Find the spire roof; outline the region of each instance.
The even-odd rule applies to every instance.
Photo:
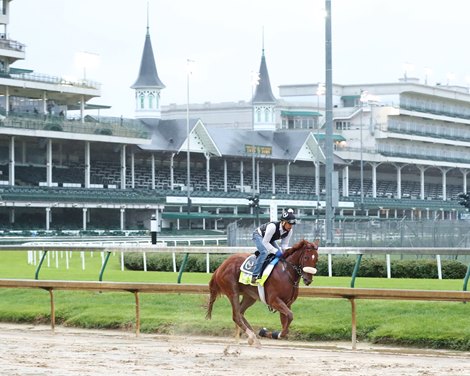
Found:
[[[252,100],[253,103],[275,103],[276,99],[273,94],[272,91],[268,72],[266,62],[264,51],[263,47],[261,62],[259,72],[259,84],[257,85],[255,93]]]
[[[147,25],[147,31],[144,46],[141,62],[138,78],[135,82],[131,87],[132,89],[149,87],[162,89],[166,87],[161,81],[158,76],[149,32],[149,28]]]

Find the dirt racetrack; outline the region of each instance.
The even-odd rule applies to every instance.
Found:
[[[137,337],[132,332],[87,330],[82,329],[58,327],[53,334],[48,326],[21,325],[0,323],[0,375],[58,375],[63,376],[78,375],[82,376],[95,375],[228,375],[314,375],[318,376],[349,375],[359,376],[372,375],[428,376],[447,375],[470,376],[470,352],[461,352],[409,349],[359,344],[357,351],[352,351],[349,343],[315,343],[263,340],[261,349],[250,347],[243,340],[238,345],[234,338],[184,337],[145,334]]]

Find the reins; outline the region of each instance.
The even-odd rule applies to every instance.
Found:
[[[295,289],[299,287],[300,278],[302,277],[303,273],[303,269],[302,265],[296,265],[292,263],[286,259],[282,259],[282,261],[290,266],[295,272],[297,276],[294,281],[289,274],[289,279]],[[304,247],[299,257],[299,259],[301,259],[306,250],[306,247]]]

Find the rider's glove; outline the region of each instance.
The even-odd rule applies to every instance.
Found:
[[[278,250],[275,255],[276,257],[281,258],[283,256],[283,252],[280,250]]]

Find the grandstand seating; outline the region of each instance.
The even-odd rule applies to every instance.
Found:
[[[99,185],[104,188],[111,187],[120,188],[121,175],[119,164],[97,161],[91,168],[91,183]],[[54,185],[61,187],[84,187],[85,167],[78,164],[71,167],[54,167],[52,172]],[[16,185],[20,187],[36,187],[46,182],[46,166],[18,165],[15,168]],[[152,178],[149,166],[137,165],[134,171],[134,187],[132,187],[131,174],[131,169],[127,167],[126,180],[126,188],[147,191],[152,189]],[[291,175],[289,193],[293,195],[315,195],[315,176]],[[397,198],[397,182],[381,180],[377,183],[377,198]],[[402,198],[421,199],[420,184],[415,181],[403,181],[401,186]],[[155,174],[155,189],[160,192],[170,190],[170,174],[168,169],[156,169]],[[205,170],[191,171],[191,184],[194,192],[207,192],[207,187]],[[425,200],[443,200],[442,184],[426,183],[424,187]],[[183,191],[187,181],[187,170],[178,167],[174,172],[174,184],[173,195],[177,191]],[[210,178],[210,192],[224,192],[223,172],[217,171],[211,171]],[[260,193],[272,194],[272,179],[271,174],[260,174]],[[240,176],[236,174],[229,174],[227,178],[227,192],[241,192],[240,185]],[[285,175],[276,175],[275,195],[287,194],[287,179]],[[354,178],[349,181],[349,197],[360,196],[360,179]],[[462,189],[460,185],[447,185],[447,199],[455,198]],[[363,182],[364,196],[372,198],[372,180],[365,178]],[[8,165],[0,165],[0,170],[3,181],[8,181]],[[251,173],[247,172],[244,177],[244,185],[251,187],[252,181]],[[325,180],[322,176],[320,183],[320,192],[325,193]],[[342,183],[340,180],[339,185],[340,196],[342,196]]]

